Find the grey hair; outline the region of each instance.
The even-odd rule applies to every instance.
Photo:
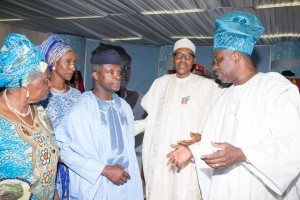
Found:
[[[92,72],[99,72],[100,68],[102,65],[96,64],[92,64]]]

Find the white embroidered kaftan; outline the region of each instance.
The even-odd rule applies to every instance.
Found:
[[[143,166],[146,183],[146,188],[147,200],[169,199],[176,200],[197,200],[201,199],[201,195],[198,182],[194,163],[191,162],[179,169],[167,165],[168,160],[166,158],[167,153],[172,150],[169,144],[174,144],[181,140],[190,139],[190,132],[201,133],[205,119],[221,90],[217,84],[211,80],[192,74],[185,78],[180,79],[173,75],[166,75],[156,80],[142,100],[142,105],[149,115],[145,120],[136,122],[136,130],[142,131],[144,127],[145,129],[143,144]]]

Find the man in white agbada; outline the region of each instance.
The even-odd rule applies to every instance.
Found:
[[[87,200],[143,200],[143,193],[141,180],[136,156],[134,148],[134,141],[133,114],[129,104],[115,94],[120,88],[121,81],[120,76],[121,71],[120,64],[120,55],[114,50],[106,50],[92,55],[91,62],[93,69],[92,75],[95,81],[94,86],[94,90],[83,93],[82,95],[66,115],[60,123],[55,132],[60,152],[61,159],[70,169],[70,199]]]
[[[171,149],[169,144],[179,142],[188,145],[200,140],[202,131],[203,124],[210,109],[217,98],[221,91],[218,85],[213,81],[191,73],[192,66],[195,62],[195,45],[189,40],[185,38],[176,42],[174,46],[173,62],[177,73],[172,75],[166,75],[156,80],[142,100],[142,106],[148,112],[148,117],[143,121],[136,121],[136,129],[138,133],[145,129],[142,154],[144,174],[146,183],[146,194],[147,200],[157,200],[161,199],[170,200],[200,200],[201,196],[194,163],[190,162],[179,168],[167,164],[166,155]]]
[[[297,88],[281,75],[277,73],[257,73],[250,57],[255,43],[260,37],[264,29],[259,20],[253,14],[237,11],[224,15],[216,20],[216,27],[214,39],[214,70],[223,83],[234,83],[221,96],[213,108],[205,124],[201,141],[187,148],[179,145],[172,145],[176,150],[168,154],[169,162],[175,164],[182,164],[193,155],[196,162],[197,171],[204,200],[231,200],[284,199],[295,200],[300,199],[299,175],[300,171],[300,100]]]

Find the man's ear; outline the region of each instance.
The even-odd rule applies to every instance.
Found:
[[[97,72],[92,72],[92,76],[94,80],[98,81],[99,80],[99,76]]]
[[[241,59],[241,53],[239,52],[234,52],[233,55],[235,63],[238,63]]]

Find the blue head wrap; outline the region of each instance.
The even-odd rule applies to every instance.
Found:
[[[92,54],[91,60],[91,64],[98,64],[96,65],[105,64],[115,64],[119,65],[121,64],[121,60],[120,56],[117,51],[116,51],[112,49],[109,50],[97,52],[93,55]]]
[[[44,59],[48,64],[49,66],[49,70],[52,71],[53,65],[59,58],[67,52],[73,49],[67,44],[63,41],[62,37],[57,34],[52,34],[51,36],[40,45],[38,47],[41,52]]]
[[[234,11],[228,13],[217,19],[215,23],[214,44],[214,51],[222,49],[236,51],[244,54],[250,56],[252,53],[254,46],[264,31],[264,27],[255,15],[245,12],[238,11]]]
[[[9,34],[6,38],[2,47],[0,51],[0,87],[11,88],[17,88],[28,85],[32,81],[44,72],[47,67],[44,65],[40,65],[40,63],[43,59],[41,54],[39,50],[23,35],[19,34]]]

